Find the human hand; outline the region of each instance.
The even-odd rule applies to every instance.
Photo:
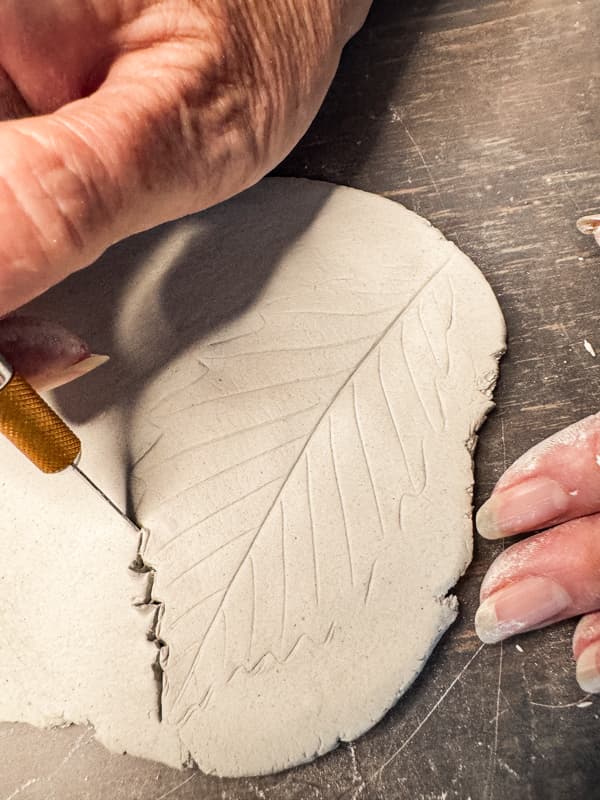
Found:
[[[567,618],[583,615],[575,630],[573,644],[577,679],[584,692],[600,692],[600,413],[576,423],[539,444],[520,458],[506,471],[477,515],[477,528],[484,537],[494,539],[542,529],[546,530],[512,545],[496,558],[484,579],[481,589],[481,604],[475,619],[477,633],[483,642],[494,643],[518,633],[543,627]]]
[[[126,236],[213,205],[254,184],[286,155],[310,124],[334,75],[343,45],[363,23],[371,0],[246,0],[88,0],[4,0],[0,5],[0,168],[0,314],[6,314],[97,258],[108,246]],[[89,367],[88,346],[55,326],[51,348],[38,325],[32,342],[33,323],[13,317],[0,321],[0,348],[38,388],[58,384],[77,360],[79,372]]]

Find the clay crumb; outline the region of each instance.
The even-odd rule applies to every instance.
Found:
[[[583,345],[585,349],[591,356],[595,358],[596,356],[596,352],[594,348],[590,342],[586,339],[583,340]]]
[[[518,644],[516,644],[515,647],[518,652],[522,654],[524,651],[522,647]]]

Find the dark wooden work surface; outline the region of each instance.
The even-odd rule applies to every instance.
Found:
[[[599,408],[600,364],[582,346],[586,337],[600,353],[600,250],[574,230],[577,216],[600,207],[600,57],[597,42],[600,17],[599,0],[419,0],[378,0],[365,28],[346,50],[337,79],[314,126],[277,173],[331,180],[388,196],[427,217],[478,263],[497,293],[508,323],[510,344],[496,395],[498,407],[484,428],[477,453],[477,503],[487,496],[504,467],[535,441]],[[580,707],[583,697],[575,682],[570,653],[571,623],[497,646],[481,647],[473,631],[473,619],[481,576],[503,545],[477,542],[475,561],[457,589],[462,613],[407,696],[367,735],[312,764],[269,778],[236,781],[208,778],[196,772],[177,772],[138,760],[109,755],[81,729],[57,731],[53,735],[16,729],[2,735],[2,760],[22,765],[20,782],[0,780],[1,800],[96,798],[155,800],[319,800],[323,798],[423,799],[600,798],[600,699]],[[27,754],[20,746],[27,735]]]

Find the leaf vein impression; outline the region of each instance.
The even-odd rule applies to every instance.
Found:
[[[367,453],[365,440],[360,421],[358,408],[355,382],[352,382],[353,410],[357,432],[362,454],[365,464],[376,509],[381,533],[384,535],[385,531],[379,500],[376,489],[372,471]]]
[[[179,491],[174,495],[166,499],[164,502],[172,502],[188,492],[193,490],[202,485],[250,463],[259,458],[263,457],[292,445],[305,438],[303,434],[271,447],[267,449],[253,454],[247,458],[235,464],[230,465],[212,474],[207,476],[187,487]]]
[[[322,375],[313,375],[261,386],[257,386],[249,389],[244,389],[226,394],[210,397],[200,401],[191,403],[187,406],[162,414],[159,413],[155,415],[158,420],[164,416],[170,417],[175,413],[181,413],[213,403],[228,401],[234,398],[238,398],[262,392],[268,392],[277,389],[284,389],[290,386],[319,381],[324,381],[338,376],[347,374],[347,370],[338,370],[331,373],[327,373]]]
[[[305,454],[306,476],[306,481],[307,503],[309,516],[313,565],[315,596],[316,605],[318,606],[320,601],[319,592],[318,561],[316,547],[314,522],[312,504],[312,495],[310,483],[310,469],[308,453]]]
[[[220,587],[220,588],[203,597],[199,600],[187,608],[178,617],[171,621],[169,625],[170,629],[174,628],[188,615],[203,605],[219,593],[224,591],[224,587]]]
[[[344,390],[352,381],[354,376],[400,319],[410,306],[433,281],[454,259],[456,253],[452,253],[440,266],[436,268],[418,289],[413,294],[398,313],[388,324],[367,350],[354,369],[334,394],[330,402],[323,411],[291,466],[280,488],[265,514],[240,561],[233,572],[224,592],[221,601],[198,644],[194,658],[172,704],[173,708],[177,706],[185,694],[192,678],[206,642],[213,629],[222,607],[227,600],[231,588],[251,553],[254,544],[263,530],[274,509],[281,499],[281,495],[290,477],[302,458],[306,456],[307,448],[312,439],[315,432],[330,409]]]
[[[177,452],[161,461],[160,466],[162,468],[167,464],[180,458],[186,455],[197,451],[202,448],[211,446],[239,436],[287,421],[313,410],[321,404],[318,401],[295,411],[270,419],[264,420],[258,423],[206,440],[191,445]],[[143,455],[147,455],[151,448]]]
[[[228,502],[206,516],[199,520],[195,520],[191,525],[187,526],[178,532],[161,545],[157,552],[157,555],[184,535],[197,528],[205,522],[229,509],[256,494],[266,487],[283,479],[283,476],[279,476],[262,484],[248,492]]]
[[[401,326],[401,349],[402,357],[406,366],[407,372],[413,389],[430,427],[435,430],[432,418],[423,399],[415,378],[412,367],[411,367],[405,347],[404,336],[404,326]]]
[[[341,511],[343,522],[344,535],[349,565],[349,569],[351,586],[354,586],[354,569],[351,544],[350,540],[344,503],[341,491],[341,486],[338,473],[333,436],[333,428],[331,414],[329,420],[329,441],[334,475],[337,491],[338,499]]]
[[[286,555],[285,538],[286,532],[285,517],[283,501],[280,501],[281,525],[282,568],[282,584],[283,600],[282,607],[281,630],[281,641],[284,642],[286,617],[287,609],[287,572]]]
[[[180,573],[167,584],[167,588],[172,586],[186,575],[198,567],[198,566],[211,558],[219,552],[225,549],[235,542],[251,533],[255,532],[256,528],[252,527],[238,534],[220,545],[215,549],[203,556],[188,567],[184,571]]]
[[[248,358],[256,356],[296,353],[304,353],[323,350],[333,349],[350,346],[368,340],[372,340],[372,334],[368,334],[362,336],[337,342],[330,342],[308,346],[270,349],[242,352],[225,355],[205,355],[206,360],[229,360],[237,358]]]
[[[393,426],[402,456],[406,472],[414,493],[416,490],[416,485],[410,468],[408,459],[402,438],[398,426],[396,417],[393,412],[383,376],[382,363],[382,353],[380,348],[378,352],[378,377],[384,400],[387,408],[388,414]]]

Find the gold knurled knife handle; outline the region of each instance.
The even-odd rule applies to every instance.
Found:
[[[12,370],[5,360],[0,358],[0,433],[6,437],[36,466],[45,473],[55,473],[63,470],[74,462],[80,454],[81,448],[80,440],[29,384],[19,375]]]

